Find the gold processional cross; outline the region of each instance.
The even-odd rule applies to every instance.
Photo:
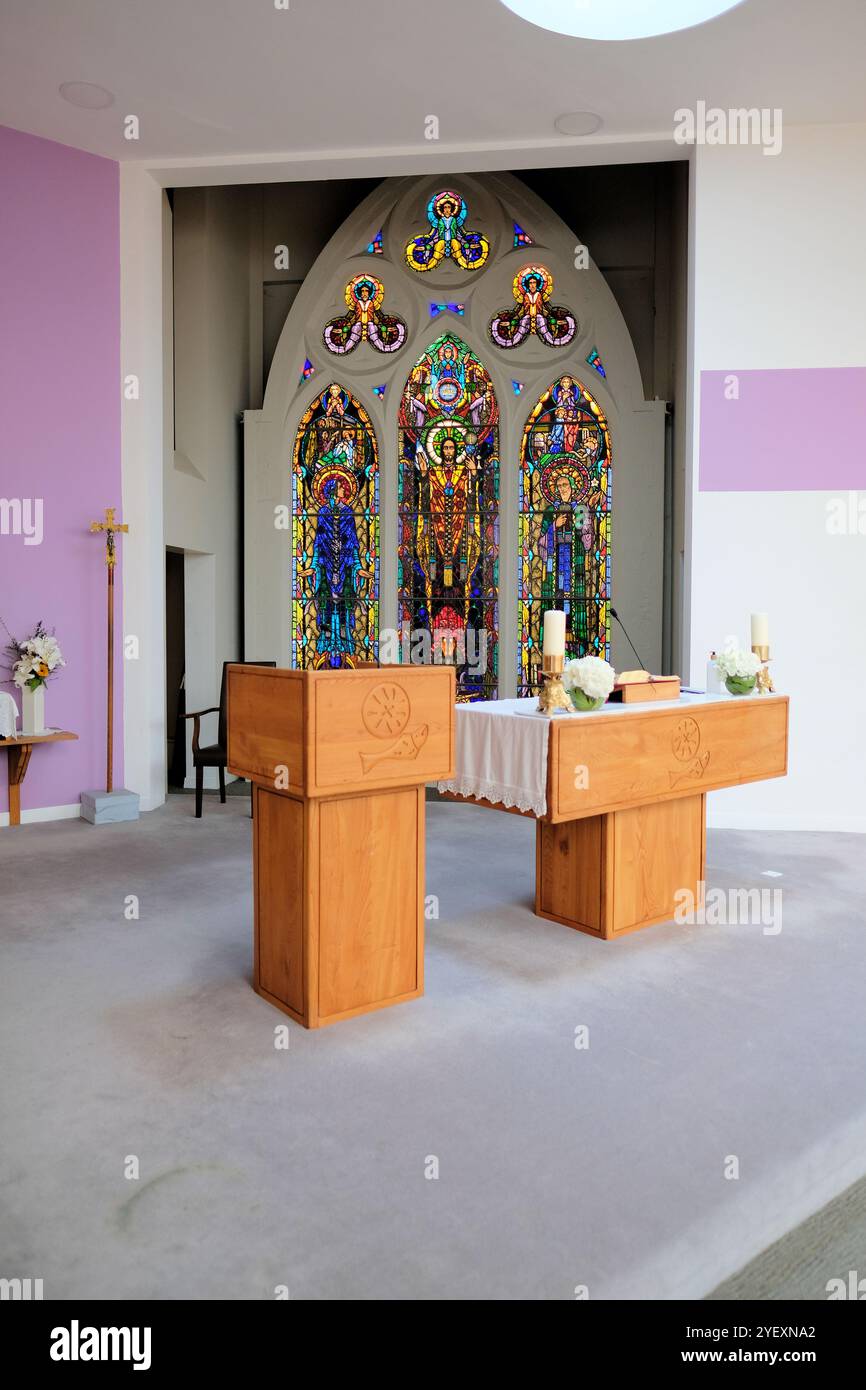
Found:
[[[111,792],[113,788],[113,722],[114,668],[114,577],[116,562],[115,534],[129,532],[128,524],[121,524],[115,520],[115,508],[106,508],[104,522],[92,521],[90,527],[91,533],[104,533],[106,544],[106,561],[108,582],[107,595],[107,754],[106,791]]]

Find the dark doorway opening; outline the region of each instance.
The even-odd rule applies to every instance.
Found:
[[[185,661],[185,622],[184,555],[182,551],[167,548],[166,553],[166,689],[167,781],[170,788],[183,789],[186,774],[185,694],[184,685]]]

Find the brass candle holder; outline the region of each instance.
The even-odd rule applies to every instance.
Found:
[[[756,678],[756,687],[757,693],[774,693],[774,685],[769,672],[768,663],[770,659],[770,650],[768,645],[759,645],[753,644],[751,650],[763,664]]]
[[[572,708],[571,702],[562,684],[561,676],[564,666],[564,655],[542,655],[542,671],[544,683],[540,692],[537,711],[551,717],[557,709],[564,709],[571,712]]]

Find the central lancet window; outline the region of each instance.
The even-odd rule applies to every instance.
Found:
[[[398,600],[403,648],[413,661],[448,661],[457,667],[458,699],[496,698],[498,683],[499,478],[498,407],[491,379],[478,357],[457,337],[446,333],[427,348],[409,373],[399,409],[398,470]]]

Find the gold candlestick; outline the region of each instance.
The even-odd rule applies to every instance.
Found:
[[[768,663],[770,659],[769,645],[752,644],[751,650],[763,664],[762,668],[756,679],[756,691],[760,693],[774,693],[774,685],[769,672]]]
[[[544,683],[540,692],[537,711],[548,716],[553,716],[555,710],[559,708],[572,711],[571,702],[562,684],[561,677],[564,666],[564,655],[542,655],[542,668]]]
[[[104,533],[106,545],[107,585],[107,734],[106,791],[110,793],[113,789],[113,753],[114,741],[113,732],[114,708],[114,588],[116,557],[116,534],[129,532],[128,524],[121,524],[115,520],[115,507],[105,509],[105,517],[103,522],[91,522],[90,529],[91,533]]]

